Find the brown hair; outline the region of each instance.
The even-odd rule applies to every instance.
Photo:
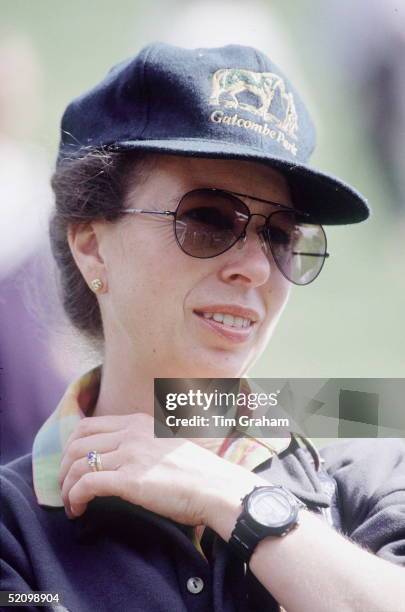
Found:
[[[103,331],[101,314],[96,296],[89,288],[74,260],[67,239],[68,229],[71,224],[87,222],[101,218],[114,223],[119,217],[129,188],[141,183],[155,156],[145,152],[113,151],[106,149],[89,149],[84,156],[64,160],[57,168],[52,178],[52,186],[55,196],[55,209],[50,221],[49,232],[52,252],[59,270],[61,297],[65,312],[73,325],[90,339],[99,341],[103,339]]]

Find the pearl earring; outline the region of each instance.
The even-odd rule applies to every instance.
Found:
[[[104,286],[104,284],[102,280],[98,278],[96,278],[92,280],[90,284],[91,288],[94,292],[97,292],[101,290]]]

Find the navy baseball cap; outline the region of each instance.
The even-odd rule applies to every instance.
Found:
[[[307,163],[315,146],[315,130],[309,114],[299,94],[275,64],[261,52],[251,47],[232,45],[219,48],[186,49],[156,42],[144,48],[134,57],[115,66],[99,84],[69,104],[63,116],[61,128],[61,139],[57,164],[73,157],[84,155],[89,149],[105,147],[115,150],[135,150],[186,156],[246,160],[270,165],[283,173],[292,189],[295,206],[309,213],[315,222],[326,224],[347,224],[365,220],[370,212],[365,199],[354,189],[340,180],[311,167]]]

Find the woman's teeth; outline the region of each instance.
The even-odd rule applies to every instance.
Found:
[[[203,312],[202,314],[204,318],[208,319],[212,319],[218,322],[231,327],[242,328],[248,328],[251,324],[251,319],[246,319],[242,317],[235,317],[231,314],[215,313],[211,313]]]

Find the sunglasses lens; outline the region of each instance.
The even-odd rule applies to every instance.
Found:
[[[182,199],[176,212],[175,225],[176,239],[184,252],[197,258],[209,258],[220,254],[226,251],[239,239],[248,221],[248,210],[242,202],[228,194],[218,191],[205,189],[188,192]]]
[[[299,285],[305,285],[313,281],[319,274],[324,264],[326,253],[326,235],[321,225],[304,223],[295,213],[282,211],[272,214],[263,233],[269,244],[275,262],[285,277],[292,282]]]

